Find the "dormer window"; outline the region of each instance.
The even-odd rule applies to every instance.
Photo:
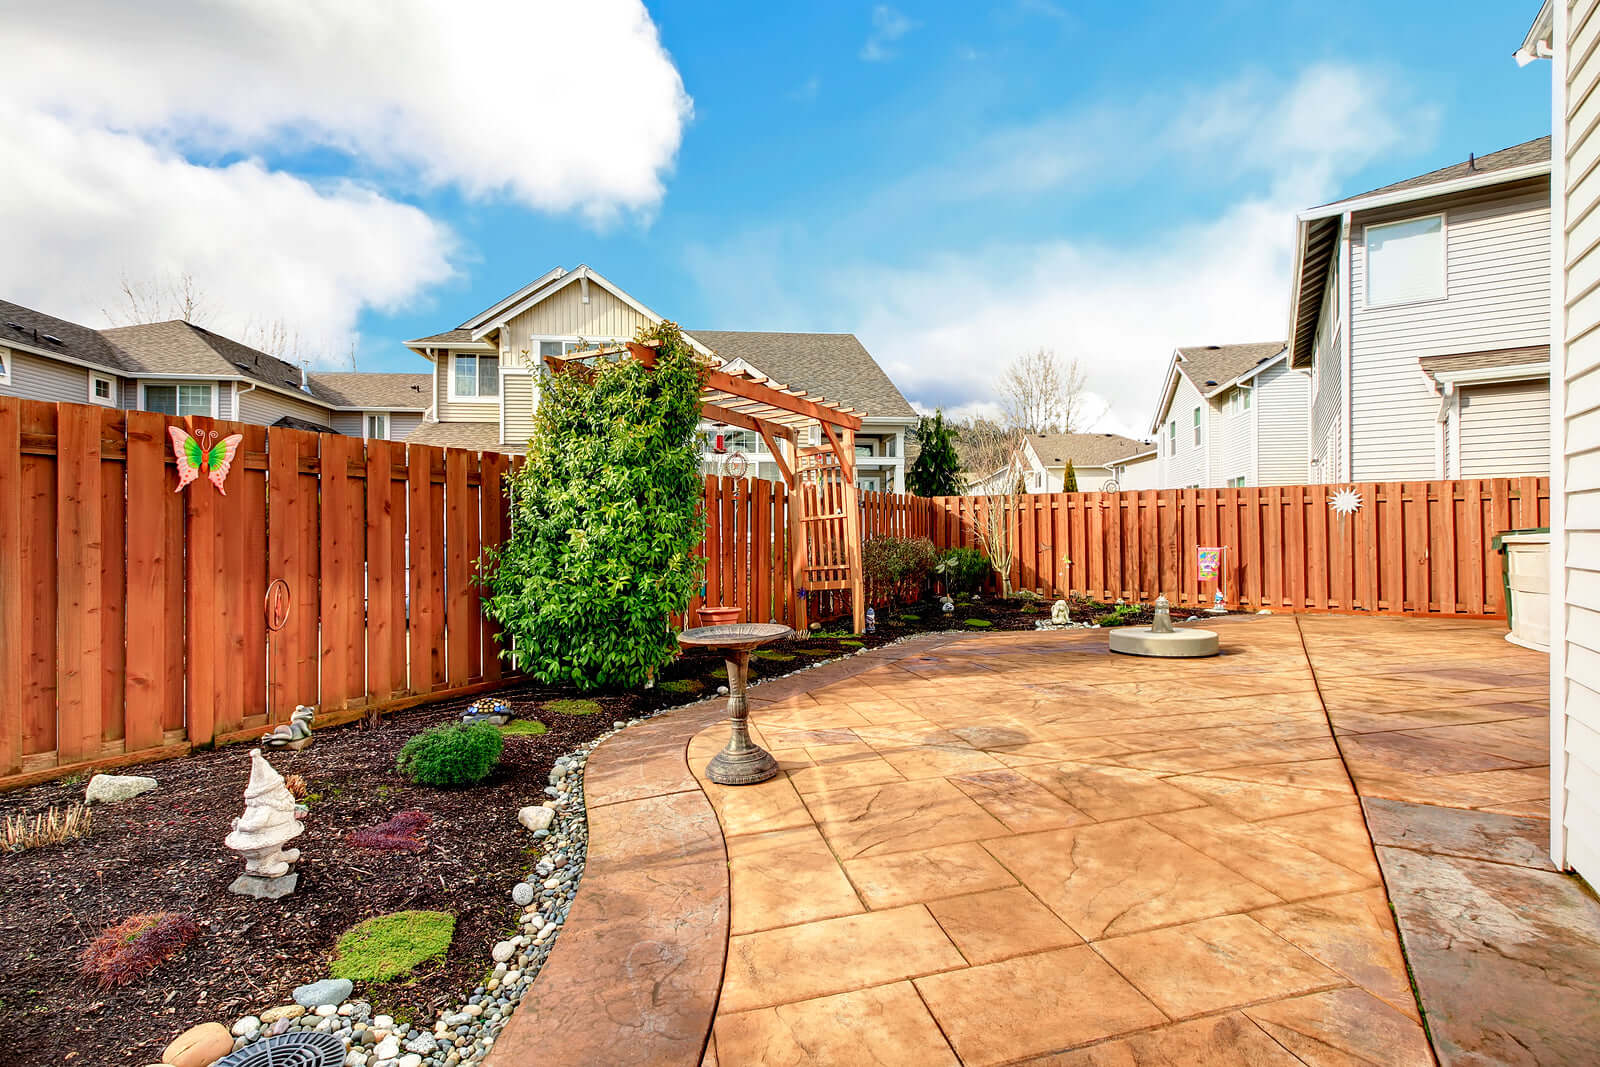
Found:
[[[499,396],[499,359],[498,355],[457,353],[452,356],[451,396],[458,399],[493,399]]]

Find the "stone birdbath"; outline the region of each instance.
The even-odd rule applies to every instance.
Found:
[[[728,712],[731,722],[731,735],[728,744],[707,764],[707,775],[714,783],[733,786],[759,783],[773,778],[778,772],[778,764],[772,755],[751,741],[749,736],[746,690],[750,653],[758,647],[789,636],[793,631],[783,624],[736,623],[688,629],[680,633],[678,639],[681,644],[722,650],[726,660],[729,691]]]

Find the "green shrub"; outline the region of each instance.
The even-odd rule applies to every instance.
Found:
[[[989,620],[974,618],[964,620],[964,625],[971,628],[989,628],[993,625]]]
[[[518,719],[499,726],[498,729],[503,736],[538,736],[547,732],[547,727],[542,723],[535,720]]]
[[[419,910],[398,912],[376,917],[357,924],[340,937],[330,969],[332,976],[353,981],[386,982],[409,973],[422,963],[445,954],[453,937],[455,918],[449,913]]]
[[[906,480],[908,491],[914,495],[926,497],[959,495],[963,490],[960,476],[961,462],[955,447],[955,429],[945,424],[941,411],[936,411],[934,418],[922,417],[915,432],[920,448],[918,457],[907,471]]]
[[[949,548],[939,553],[934,566],[934,572],[942,581],[947,595],[963,597],[978,586],[988,572],[989,566],[986,558],[982,552],[974,548]]]
[[[473,785],[482,781],[494,770],[500,756],[504,741],[498,728],[487,723],[449,725],[430,729],[409,738],[397,759],[397,769],[416,783],[447,788]]]
[[[547,702],[544,707],[550,711],[560,714],[571,715],[588,715],[597,713],[602,710],[602,706],[596,701],[584,699],[561,699]]]
[[[700,391],[707,368],[671,322],[640,332],[639,341],[657,346],[654,370],[633,359],[597,360],[588,373],[563,373],[544,377],[528,458],[506,479],[511,521],[510,539],[482,560],[486,614],[500,625],[513,665],[546,683],[569,683],[581,687],[638,686],[679,654],[668,616],[683,611],[702,580],[703,561],[695,554],[705,531],[699,435]]]
[[[862,547],[862,568],[867,587],[867,596],[871,603],[911,603],[921,598],[923,587],[935,563],[935,548],[928,538],[913,538],[890,535],[877,535],[866,539]]]
[[[1138,607],[1130,604],[1116,605],[1110,612],[1099,615],[1096,619],[1096,623],[1101,626],[1118,626],[1130,622],[1138,613]]]

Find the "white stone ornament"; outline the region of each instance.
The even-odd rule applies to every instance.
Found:
[[[1070,624],[1070,611],[1068,603],[1063,599],[1058,599],[1053,605],[1051,613],[1051,622],[1058,626]]]
[[[1337,515],[1341,517],[1352,515],[1361,509],[1362,503],[1361,495],[1354,488],[1345,488],[1336,491],[1329,499],[1330,509]]]
[[[304,827],[296,817],[296,802],[281,776],[262,755],[260,748],[251,750],[251,775],[245,791],[245,812],[233,821],[232,830],[225,839],[226,846],[242,856],[246,863],[245,873],[228,886],[232,892],[264,899],[276,899],[293,891],[299,876],[290,869],[300,856],[299,849],[284,849],[283,845],[304,832]]]

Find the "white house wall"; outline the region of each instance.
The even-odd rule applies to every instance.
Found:
[[[1343,476],[1342,445],[1344,390],[1344,370],[1342,310],[1339,303],[1341,265],[1348,256],[1336,252],[1323,294],[1323,311],[1313,343],[1312,397],[1309,413],[1309,436],[1306,442],[1308,463],[1302,475],[1315,483],[1340,480]]]
[[[1237,390],[1231,389],[1215,398],[1213,420],[1215,431],[1210,487],[1226,487],[1232,479],[1243,477],[1246,485],[1253,482],[1254,422],[1253,410],[1256,397],[1252,396],[1252,409],[1230,414],[1227,396]]]
[[[1549,474],[1550,461],[1549,385],[1547,380],[1532,380],[1471,387],[1462,391],[1459,403],[1459,476],[1466,478]]]
[[[502,438],[505,443],[524,445],[533,435],[535,406],[536,402],[533,376],[529,374],[507,374],[503,380],[504,422]]]
[[[423,421],[423,415],[419,412],[391,412],[388,417],[388,439],[394,441],[402,441],[421,425]]]
[[[10,372],[10,382],[0,383],[0,395],[48,402],[88,403],[89,374],[85,368],[35,356],[28,353],[8,348],[7,366]]]
[[[1207,450],[1210,446],[1211,429],[1203,414],[1202,424],[1205,428],[1200,446],[1195,445],[1193,439],[1193,409],[1198,406],[1204,410],[1206,403],[1192,383],[1180,372],[1166,419],[1159,428],[1160,452],[1159,468],[1162,488],[1179,488],[1205,484]],[[1177,424],[1176,447],[1169,455],[1167,423],[1175,420]]]
[[[598,284],[588,284],[589,303],[583,302],[583,282],[573,282],[510,321],[503,332],[502,352],[508,367],[524,367],[524,350],[528,350],[532,359],[537,360],[537,351],[531,347],[530,339],[540,337],[580,338],[591,341],[608,340],[626,341],[634,338],[638,329],[652,325],[648,318]]]
[[[1600,139],[1595,127],[1600,113],[1600,0],[1555,0],[1556,75],[1554,157],[1565,237],[1554,245],[1564,285],[1553,315],[1563,336],[1554,353],[1556,427],[1563,464],[1553,475],[1552,618],[1552,852],[1594,884],[1600,886],[1600,293],[1591,285],[1600,275]],[[1578,104],[1570,118],[1565,117],[1569,100]],[[1568,68],[1565,57],[1577,57],[1577,65]]]
[[[1439,205],[1413,204],[1360,215],[1353,220],[1350,249],[1351,349],[1351,481],[1371,481],[1430,478],[1436,475],[1438,394],[1418,363],[1418,357],[1546,344],[1549,336],[1549,201],[1547,180],[1540,179],[1454,196],[1445,205],[1446,299],[1378,308],[1365,307],[1364,227],[1439,212]]]
[[[443,352],[436,357],[435,372],[438,402],[437,422],[498,422],[500,405],[497,397],[489,400],[451,401],[449,392],[451,368],[451,358]]]
[[[1305,484],[1309,453],[1307,402],[1310,387],[1308,374],[1290,368],[1285,358],[1256,376],[1253,400],[1256,439],[1254,443],[1256,471],[1244,471],[1250,485],[1290,485]]]

